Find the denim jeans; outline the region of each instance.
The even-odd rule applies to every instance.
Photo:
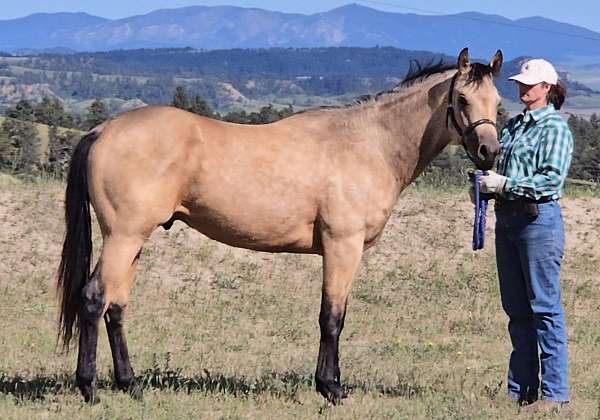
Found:
[[[502,305],[509,318],[508,328],[513,348],[510,356],[508,378],[508,393],[512,398],[531,401],[538,398],[541,372],[541,398],[560,402],[569,400],[567,334],[564,313],[561,301],[560,274],[564,243],[564,230],[560,204],[555,201],[539,204],[539,215],[535,218],[522,212],[498,209],[496,213],[496,254]]]

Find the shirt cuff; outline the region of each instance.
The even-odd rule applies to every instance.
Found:
[[[516,187],[517,187],[517,183],[516,179],[507,177],[505,183],[503,191],[506,192],[512,192],[511,190]]]

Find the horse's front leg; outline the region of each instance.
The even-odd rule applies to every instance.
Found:
[[[347,396],[342,387],[340,379],[339,356],[339,338],[344,325],[347,299],[354,275],[359,265],[363,250],[364,234],[361,233],[343,237],[332,237],[328,235],[323,235],[323,283],[321,309],[319,320],[321,336],[318,359],[315,376],[316,389],[331,403],[337,404]]]

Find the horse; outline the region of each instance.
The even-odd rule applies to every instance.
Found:
[[[502,67],[503,55],[499,49],[488,64],[471,62],[467,47],[460,52],[456,65],[435,64],[415,69],[396,88],[347,106],[314,108],[266,125],[241,125],[206,118],[171,107],[152,106],[130,111],[98,126],[80,139],[71,159],[65,195],[65,235],[58,275],[58,295],[60,300],[59,337],[67,351],[74,335],[79,335],[76,383],[87,403],[98,402],[95,386],[97,337],[100,319],[104,317],[113,359],[116,386],[136,398],[143,397],[129,359],[124,326],[124,317],[142,246],[156,228],[170,228],[174,221],[181,221],[210,238],[232,246],[263,252],[317,254],[323,257],[323,280],[319,320],[320,340],[315,375],[315,389],[333,405],[348,396],[341,382],[339,362],[339,339],[344,326],[347,299],[364,250],[372,246],[380,236],[400,194],[447,144],[461,145],[479,169],[491,168],[500,149],[495,121],[501,99],[493,82]],[[103,239],[101,253],[92,272],[91,205],[95,211]]]

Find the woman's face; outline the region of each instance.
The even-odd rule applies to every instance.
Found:
[[[517,81],[521,101],[531,110],[543,107],[548,105],[547,99],[547,95],[551,87],[552,86],[544,82],[539,83],[534,85],[527,85]]]

